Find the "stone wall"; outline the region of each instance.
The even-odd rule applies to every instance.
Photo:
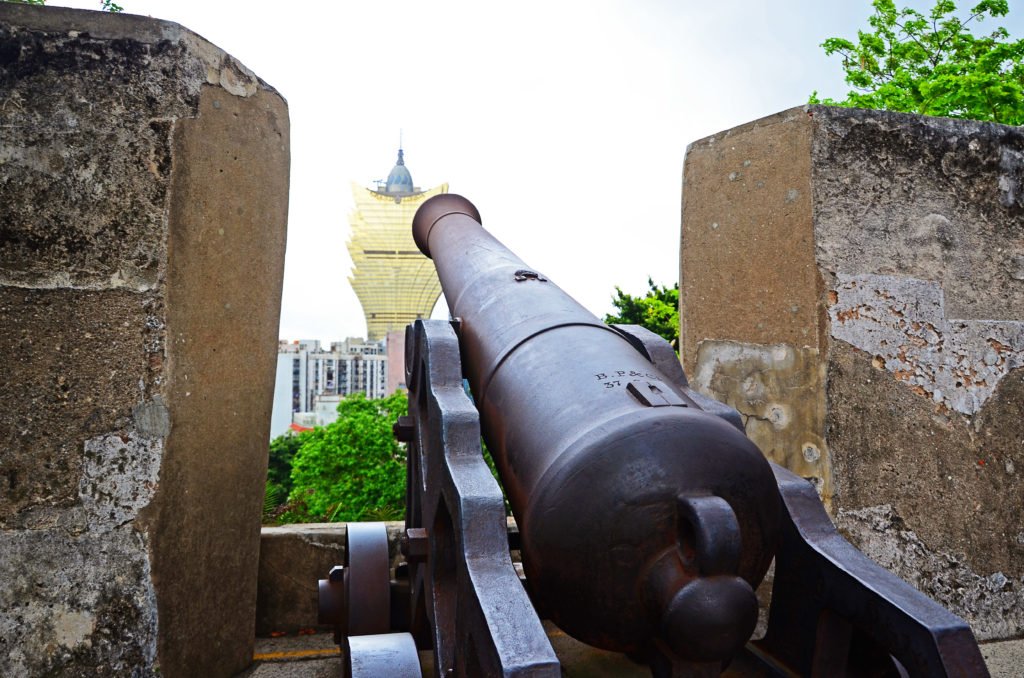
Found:
[[[347,523],[311,523],[262,527],[259,560],[258,590],[256,614],[256,636],[269,636],[274,633],[294,633],[313,628],[324,631],[332,630],[334,626],[318,624],[318,580],[327,578],[330,568],[347,563],[346,545]],[[387,529],[390,555],[393,561],[399,556],[400,538],[404,531],[404,522],[388,522]]]
[[[994,124],[815,106],[788,110],[691,144],[684,169],[681,269],[682,355],[695,387],[736,407],[744,415],[748,433],[768,456],[813,482],[842,530],[869,555],[969,621],[980,639],[1006,638],[1024,634],[1024,312],[1024,131]]]
[[[179,25],[133,16],[0,3],[0,375],[0,675],[230,676],[251,662],[260,525],[284,253],[289,161],[287,107],[279,95],[230,56]]]

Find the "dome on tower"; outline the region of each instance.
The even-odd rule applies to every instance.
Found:
[[[389,174],[386,181],[384,192],[390,194],[401,194],[412,193],[415,191],[411,175],[404,163],[404,153],[401,147],[398,151],[398,158],[396,164]]]

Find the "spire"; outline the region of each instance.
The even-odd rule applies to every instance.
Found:
[[[386,181],[385,187],[383,192],[389,194],[410,194],[415,192],[412,178],[410,173],[405,166],[404,159],[404,151],[400,146],[398,152],[398,156],[396,164],[389,174]]]

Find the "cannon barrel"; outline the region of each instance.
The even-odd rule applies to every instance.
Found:
[[[757,617],[756,589],[772,560],[779,536],[781,502],[772,470],[756,446],[727,421],[706,412],[675,383],[659,371],[616,329],[603,323],[543,275],[531,269],[483,228],[476,208],[463,197],[447,193],[424,202],[413,220],[413,236],[420,250],[434,261],[452,317],[456,317],[464,371],[480,415],[482,434],[492,454],[520,530],[523,562],[529,588],[540,612],[577,639],[610,650],[643,654],[658,646],[690,661],[720,661],[739,651],[752,632]]]

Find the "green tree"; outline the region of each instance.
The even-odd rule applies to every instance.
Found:
[[[267,483],[281,488],[282,497],[287,497],[292,488],[291,472],[292,468],[292,461],[295,455],[302,446],[305,433],[297,435],[286,434],[273,439],[270,444],[268,464]]]
[[[1017,125],[1024,123],[1024,40],[1010,40],[1006,29],[999,27],[987,35],[975,36],[970,31],[969,24],[1008,14],[1008,0],[984,0],[973,7],[966,18],[957,17],[954,0],[937,0],[927,16],[913,9],[898,9],[892,0],[873,0],[874,13],[868,19],[872,31],[858,31],[857,42],[841,38],[829,38],[821,45],[827,55],[837,54],[842,57],[846,83],[854,87],[842,101],[820,100],[815,91],[810,98],[810,103],[890,110],[957,118],[966,118]]]
[[[655,285],[649,277],[648,282],[649,289],[645,297],[635,297],[625,293],[616,285],[616,295],[612,300],[612,304],[618,311],[616,315],[608,314],[605,318],[605,323],[640,325],[668,340],[677,351],[680,321],[679,316],[679,293],[678,282],[671,288]]]
[[[386,398],[371,401],[360,393],[347,397],[338,406],[339,417],[335,422],[302,435],[302,444],[292,460],[290,503],[301,508],[296,510],[296,518],[309,520],[354,521],[369,519],[399,519],[404,516],[405,493],[405,448],[394,439],[392,428],[398,417],[408,413],[407,395],[399,392]]]

